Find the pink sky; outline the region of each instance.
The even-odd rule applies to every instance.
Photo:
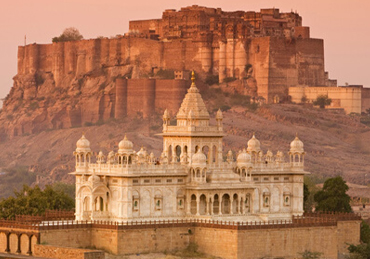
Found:
[[[220,7],[224,10],[230,11],[237,10],[250,10],[257,11],[261,8],[278,8],[283,12],[297,11],[303,17],[303,25],[311,27],[311,37],[324,39],[325,45],[325,66],[331,79],[338,79],[339,85],[350,84],[361,84],[370,88],[370,17],[368,13],[370,9],[370,1],[366,0],[316,0],[312,1],[304,0],[286,0],[276,1],[266,0],[244,1],[207,0],[189,1],[179,0],[175,1],[155,0],[150,1],[138,0],[134,1],[122,0],[3,0],[0,10],[0,98],[6,97],[12,85],[12,77],[16,75],[17,51],[17,45],[24,45],[24,36],[27,35],[27,44],[34,43],[51,43],[51,37],[59,36],[64,29],[72,26],[78,28],[85,39],[101,36],[108,37],[128,32],[128,20],[160,18],[164,9],[176,9],[195,4],[211,7]]]

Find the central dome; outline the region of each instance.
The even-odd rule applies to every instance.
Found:
[[[129,153],[133,152],[133,143],[129,140],[128,140],[126,135],[125,135],[123,140],[119,142],[119,148],[118,152],[121,153]]]
[[[83,134],[81,138],[77,141],[76,145],[77,147],[76,151],[79,152],[91,152],[90,146],[90,142],[86,139],[85,135]]]
[[[258,153],[261,149],[260,148],[260,142],[259,140],[255,138],[255,134],[253,134],[253,136],[248,142],[248,146],[247,151],[250,152],[254,152]]]

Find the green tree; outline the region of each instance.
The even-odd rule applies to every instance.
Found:
[[[319,190],[319,189],[316,185],[314,176],[305,176],[304,179],[304,211],[307,212],[312,212],[312,211],[315,206],[314,196]]]
[[[346,183],[340,175],[336,177],[327,179],[324,184],[323,189],[317,192],[314,196],[315,203],[317,201],[316,211],[337,212],[351,212],[352,210],[350,204],[350,197],[346,194],[348,187]]]
[[[350,244],[348,248],[348,249],[351,254],[352,255],[348,258],[351,259],[370,259],[370,228],[368,224],[364,221],[362,221],[361,225],[360,234],[361,244],[357,245]]]
[[[360,236],[361,242],[366,243],[370,243],[370,228],[369,224],[365,221],[363,220],[361,224],[360,232]]]
[[[330,105],[332,101],[329,97],[328,99],[328,95],[319,95],[313,103],[314,105],[318,105],[321,108],[325,108],[325,106]]]
[[[56,191],[50,186],[46,186],[44,190],[41,190],[37,185],[33,188],[26,185],[24,185],[22,190],[14,192],[15,197],[11,197],[4,199],[0,200],[0,218],[10,219],[14,219],[16,215],[40,215],[44,213],[46,209],[55,210],[71,210],[75,207],[74,199],[69,196],[62,191]]]
[[[52,38],[52,42],[58,42],[75,41],[82,40],[83,38],[83,37],[77,29],[73,27],[69,27],[68,29],[67,27],[59,37],[54,37]]]

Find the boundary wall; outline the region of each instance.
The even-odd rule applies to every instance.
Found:
[[[314,102],[319,95],[327,95],[332,101],[331,105],[325,108],[343,108],[347,114],[352,113],[361,113],[363,110],[362,104],[363,96],[364,91],[362,87],[289,87],[289,94],[291,97],[291,101],[297,103],[302,103],[302,97],[306,97],[309,102]],[[366,99],[364,104],[370,103]],[[369,101],[370,97],[367,97]],[[368,95],[370,96],[370,91]]]
[[[81,253],[81,251],[75,251],[76,248],[91,247],[104,250],[114,254],[129,254],[138,253],[161,252],[182,249],[186,248],[190,243],[197,243],[200,252],[227,259],[244,259],[278,257],[290,259],[298,256],[306,250],[313,252],[321,252],[324,258],[331,259],[342,258],[347,252],[347,244],[358,244],[360,240],[360,229],[361,217],[354,214],[307,214],[301,217],[295,217],[290,221],[250,222],[228,222],[198,219],[130,222],[121,223],[97,221],[92,222],[58,221],[42,222],[36,225],[23,223],[23,232],[36,232],[39,236],[38,243],[46,243],[50,246],[72,248],[71,253]],[[17,226],[9,221],[0,221],[0,240],[5,230],[11,232]],[[37,249],[42,249],[42,256],[54,258],[47,254],[48,248],[36,246],[33,241],[31,251],[38,254]],[[10,253],[24,253],[29,245],[26,239],[21,241],[22,251],[11,249]],[[13,238],[6,242],[11,247],[17,247],[17,240]],[[4,250],[4,245],[0,245],[0,249]]]

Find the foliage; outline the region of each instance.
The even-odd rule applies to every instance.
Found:
[[[47,185],[43,191],[37,186],[33,188],[26,185],[24,185],[22,190],[14,192],[15,197],[4,198],[0,202],[0,218],[11,219],[15,218],[15,215],[40,215],[44,213],[46,209],[55,210],[70,210],[74,208],[74,199],[70,197],[62,191],[58,191],[54,190],[52,186]]]
[[[52,186],[53,190],[60,193],[64,193],[63,192],[73,199],[75,199],[75,193],[76,187],[75,189],[75,184],[69,184],[61,182],[54,182]]]
[[[360,236],[361,242],[366,243],[370,243],[370,228],[369,224],[365,221],[363,220],[361,224],[360,232]]]
[[[330,105],[332,101],[329,97],[328,99],[328,95],[319,95],[313,103],[314,105],[318,105],[321,108],[325,108],[325,106]]]
[[[321,258],[319,257],[323,254],[319,252],[312,252],[308,250],[306,250],[302,253],[298,253],[301,255],[302,259],[316,259]]]
[[[351,254],[350,259],[370,259],[370,243],[364,243],[362,244],[356,245],[350,244],[348,248],[348,249]]]
[[[157,78],[164,79],[174,79],[174,72],[173,70],[165,69],[161,69],[157,71],[156,76]]]
[[[301,99],[301,103],[306,103],[308,100],[307,96],[305,95],[303,95]]]
[[[312,212],[312,211],[315,206],[314,196],[317,192],[319,189],[316,185],[315,180],[317,180],[315,177],[311,175],[312,176],[305,176],[304,179],[304,211],[307,212]]]
[[[77,29],[73,27],[69,27],[68,29],[67,27],[59,37],[54,37],[52,38],[52,42],[60,42],[75,41],[82,40],[83,38],[83,37]]]
[[[346,183],[340,175],[336,177],[327,179],[324,184],[323,189],[317,192],[314,196],[315,203],[317,201],[316,211],[337,212],[351,212],[352,210],[350,204],[350,197],[346,193],[349,188]]]
[[[24,184],[29,184],[33,183],[36,179],[35,173],[29,172],[27,167],[19,166],[17,167],[4,169],[5,174],[1,175],[0,178],[0,198],[6,198],[12,195],[14,191],[14,190],[18,190],[21,189]]]
[[[209,85],[211,85],[218,84],[219,82],[219,76],[217,75],[208,75],[205,80],[205,83]]]
[[[227,83],[230,82],[237,80],[235,77],[227,77],[225,78],[224,78],[223,82]]]

